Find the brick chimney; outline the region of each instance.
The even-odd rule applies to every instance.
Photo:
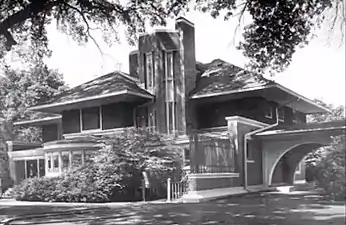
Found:
[[[190,92],[194,89],[195,85],[196,77],[196,68],[195,45],[195,31],[194,24],[183,17],[176,18],[176,23],[175,25],[176,29],[179,33],[180,39],[180,50],[182,58],[181,59],[183,63],[182,74],[183,78],[185,81],[185,96],[188,96]]]
[[[138,51],[136,50],[131,52],[130,51],[129,58],[129,74],[130,76],[135,78],[139,78],[139,68],[138,55]]]

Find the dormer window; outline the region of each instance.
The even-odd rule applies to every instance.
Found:
[[[265,112],[265,117],[271,119],[273,118],[273,107],[269,105],[267,105]]]
[[[151,53],[146,53],[144,58],[145,64],[145,75],[146,83],[145,81],[146,87],[146,89],[153,89],[155,85],[154,68],[154,60],[153,53],[149,52]]]
[[[282,107],[278,109],[278,118],[280,122],[284,122],[285,118],[284,107],[283,109]]]

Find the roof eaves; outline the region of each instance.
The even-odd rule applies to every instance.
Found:
[[[60,115],[56,116],[54,116],[43,118],[38,119],[26,120],[16,122],[12,123],[16,126],[31,124],[41,122],[45,122],[57,120],[59,120],[63,117]]]
[[[189,99],[197,99],[204,98],[215,97],[219,96],[232,94],[246,92],[251,91],[260,90],[264,89],[269,88],[273,85],[271,84],[269,84],[264,85],[259,85],[254,87],[248,88],[239,89],[235,90],[223,91],[215,93],[200,94],[199,96],[198,92],[189,97],[191,98]]]
[[[333,112],[329,109],[318,104],[314,102],[308,98],[301,95],[283,86],[277,83],[276,82],[275,86],[280,89],[292,95],[297,97],[299,102],[300,99],[310,104],[315,106],[316,107],[321,109],[328,113],[332,113]]]

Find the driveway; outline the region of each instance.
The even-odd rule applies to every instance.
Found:
[[[299,193],[287,195],[272,193],[264,193],[244,196],[231,197],[226,199],[196,204],[155,204],[117,205],[112,205],[89,208],[86,211],[78,213],[72,213],[65,215],[54,215],[28,219],[17,220],[9,224],[47,224],[74,225],[78,224],[95,225],[126,224],[213,224],[256,225],[324,225],[341,225],[345,224],[345,206],[341,204],[334,204],[327,202],[321,200],[321,196],[310,194]],[[4,206],[0,206],[0,215],[4,213],[11,213],[14,215],[27,214],[30,207],[32,212],[37,212],[51,208],[55,210],[64,210],[64,207],[60,206],[43,207],[42,206],[14,206],[8,207]],[[72,207],[70,210],[77,209]]]

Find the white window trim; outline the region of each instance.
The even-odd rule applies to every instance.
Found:
[[[103,130],[103,126],[102,121],[103,121],[102,112],[102,105],[97,107],[99,108],[99,118],[100,128],[84,130],[83,127],[83,115],[82,110],[84,109],[88,109],[86,108],[79,109],[80,115],[80,129],[81,133],[86,133],[96,131],[101,131]],[[90,108],[94,108],[92,107],[87,107]]]
[[[273,118],[273,107],[271,106],[267,106],[265,113],[265,117],[271,119]],[[268,109],[270,113],[269,115],[268,113]]]

